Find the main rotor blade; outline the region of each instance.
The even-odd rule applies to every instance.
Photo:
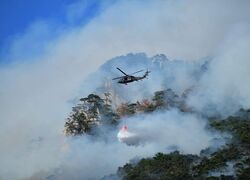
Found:
[[[128,76],[128,75],[119,68],[117,66],[117,69],[125,75]]]
[[[118,77],[111,79],[113,80],[120,79],[124,77],[125,76],[120,76],[122,77]]]
[[[137,71],[131,74],[135,74],[143,71],[145,70],[140,70],[138,71]]]

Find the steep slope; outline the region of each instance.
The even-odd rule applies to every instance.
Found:
[[[158,153],[153,158],[143,159],[136,163],[130,163],[118,168],[117,174],[115,176],[120,178],[129,180],[136,179],[183,179],[249,179],[250,177],[250,127],[250,117],[249,119],[250,112],[242,109],[235,115],[222,120],[210,119],[210,127],[214,130],[222,132],[227,132],[233,136],[228,140],[228,144],[213,152],[209,153],[208,149],[201,151],[200,156],[196,156],[187,154],[183,155],[177,151],[172,153],[166,154]]]
[[[108,61],[99,68],[98,71],[90,75],[83,85],[86,94],[73,109],[65,124],[65,135],[70,136],[84,137],[86,135],[92,137],[91,141],[106,142],[105,146],[109,146],[109,142],[114,140],[114,133],[118,131],[127,122],[131,125],[135,133],[130,133],[136,136],[136,142],[132,139],[132,143],[128,143],[123,139],[119,141],[130,146],[148,147],[152,145],[156,149],[160,148],[154,158],[137,159],[134,163],[129,163],[119,168],[116,174],[104,176],[103,179],[122,179],[216,179],[220,178],[239,179],[243,179],[248,177],[249,169],[249,146],[248,142],[249,138],[249,112],[244,110],[239,111],[231,117],[221,119],[222,116],[215,111],[210,117],[207,112],[198,111],[189,104],[190,98],[196,93],[202,78],[210,68],[210,59],[204,59],[200,61],[190,62],[179,60],[169,60],[164,54],[148,57],[142,53],[116,57]],[[120,75],[116,68],[118,67],[129,73],[143,69],[148,69],[152,72],[148,79],[127,85],[118,84],[110,79]],[[111,130],[111,134],[107,133],[107,129]],[[213,111],[212,105],[208,111]],[[181,131],[191,131],[186,134]],[[191,130],[198,134],[192,134]],[[166,140],[171,137],[174,140]],[[166,133],[166,129],[171,133]],[[196,146],[195,149],[189,147]],[[186,154],[190,152],[194,154]]]
[[[134,101],[138,100],[152,96],[155,91],[171,88],[179,95],[189,88],[195,86],[195,85],[205,71],[208,66],[208,59],[203,60],[195,62],[189,62],[181,60],[172,60],[168,59],[166,55],[161,54],[150,57],[143,53],[139,53],[135,54],[130,53],[125,56],[119,56],[109,60],[100,67],[97,72],[91,74],[86,80],[83,84],[83,90],[82,95],[88,95],[89,93],[93,93],[100,94],[106,92],[110,92],[118,96],[116,97],[122,101]],[[128,86],[122,86],[116,83],[116,81],[112,81],[112,78],[122,76],[122,74],[115,68],[118,67],[124,71],[129,74],[135,72],[139,70],[150,70],[151,72],[149,77],[145,80],[135,83],[128,84]],[[142,76],[144,72],[142,72],[135,75]]]

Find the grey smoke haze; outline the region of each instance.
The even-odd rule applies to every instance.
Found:
[[[148,57],[145,53],[130,53],[125,56],[119,56],[112,59],[104,63],[96,72],[89,75],[83,83],[82,87],[89,87],[87,88],[82,88],[81,94],[87,96],[91,92],[99,93],[103,93],[110,90],[114,94],[119,94],[119,101],[126,102],[135,102],[139,101],[143,99],[150,99],[156,91],[163,90],[170,88],[176,93],[180,96],[187,90],[198,84],[199,80],[205,72],[204,68],[201,67],[207,62],[204,60],[196,61],[174,60],[170,59],[164,55],[157,55],[152,57]],[[139,70],[145,71],[133,75],[138,76],[143,76],[143,75],[147,69],[150,70],[150,76],[147,77],[146,80],[140,81],[121,86],[121,84],[115,83],[119,80],[111,80],[115,77],[124,75],[116,69],[116,67],[122,68],[126,73],[130,74]]]
[[[175,146],[177,150],[179,150],[186,153],[199,154],[200,150],[209,146],[213,137],[216,137],[203,130],[205,129],[206,121],[200,117],[191,114],[181,113],[174,109],[169,111],[163,112],[159,112],[153,113],[149,115],[142,115],[122,120],[126,121],[121,124],[127,124],[130,131],[135,133],[143,139],[140,140],[144,143],[146,148],[148,143],[151,147],[152,143],[156,149],[161,151],[167,151],[171,146]],[[192,144],[192,146],[189,145]]]
[[[98,142],[93,143],[86,138],[78,139],[66,139],[62,133],[64,121],[71,109],[70,100],[79,95],[81,85],[88,74],[95,71],[104,61],[113,57],[131,52],[145,52],[151,56],[158,53],[163,53],[173,58],[188,60],[197,59],[209,56],[213,57],[208,72],[201,80],[194,93],[190,98],[190,105],[201,111],[218,111],[227,114],[235,111],[239,107],[250,108],[250,98],[248,81],[250,76],[249,51],[250,33],[249,29],[250,9],[250,2],[242,0],[200,1],[191,0],[187,1],[167,1],[119,1],[104,11],[86,26],[63,30],[58,38],[46,38],[41,45],[39,42],[44,34],[49,37],[46,33],[53,31],[54,25],[48,24],[45,29],[38,27],[42,25],[35,22],[21,38],[14,39],[8,55],[2,58],[12,59],[15,63],[10,66],[1,66],[0,71],[0,81],[1,85],[0,94],[0,160],[0,177],[4,179],[19,179],[28,178],[40,174],[49,174],[59,168],[66,169],[72,180],[80,177],[73,172],[86,177],[93,175],[88,172],[95,172],[99,177],[109,173],[113,173],[116,168],[136,156],[149,156],[163,149],[160,143],[150,143],[142,147],[129,147],[123,144],[115,143],[105,144]],[[179,145],[182,151],[197,153],[202,148],[209,144],[209,140],[213,137],[207,134],[204,129],[204,122],[192,117],[183,117],[177,113],[168,116],[167,122],[172,123],[171,129],[164,136],[172,137],[174,132],[178,142],[174,145]],[[197,139],[196,146],[192,149],[193,144],[185,143],[186,134],[182,127],[175,123],[175,118],[183,120],[184,128],[197,127],[197,131],[187,136],[190,140],[201,136],[203,139]],[[27,58],[27,51],[23,51],[24,45],[33,52],[41,48],[45,49],[40,56],[35,56],[31,53],[28,58],[33,60],[27,62],[22,60]],[[160,124],[151,124],[156,129],[161,127],[162,117],[158,114]],[[74,5],[68,11],[75,12]],[[146,120],[145,128],[149,126]],[[35,47],[36,42],[41,46]],[[191,118],[191,122],[185,119]],[[212,105],[212,110],[208,109]],[[171,140],[168,145],[172,145]],[[87,171],[82,171],[85,167]],[[99,172],[95,171],[99,167]],[[133,126],[132,122],[129,127]]]
[[[67,140],[62,148],[63,157],[61,158],[60,171],[53,171],[42,174],[36,173],[33,178],[49,175],[47,174],[54,174],[59,179],[81,179],[82,177],[89,178],[100,178],[105,175],[116,172],[118,166],[123,165],[131,159],[141,157],[148,157],[152,156],[157,152],[170,152],[174,146],[183,153],[188,153],[199,154],[200,150],[213,144],[212,139],[219,136],[205,131],[206,121],[196,116],[183,114],[175,110],[159,113],[155,113],[151,115],[139,115],[135,117],[124,119],[122,120],[121,125],[126,123],[131,131],[136,133],[146,139],[141,139],[144,145],[134,146],[128,146],[117,141],[116,136],[118,131],[108,131],[106,132],[109,136],[108,142],[93,142],[86,136]]]
[[[250,46],[250,28],[249,24],[244,23],[240,23],[228,32],[224,42],[221,45],[211,63],[208,71],[204,76],[199,84],[198,88],[193,95],[189,100],[190,104],[202,112],[206,112],[210,115],[212,115],[216,112],[222,115],[227,115],[232,114],[240,108],[248,109],[250,106],[250,87],[248,83],[250,75],[250,59],[249,61],[250,53],[248,49]]]

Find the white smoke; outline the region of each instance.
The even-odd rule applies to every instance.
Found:
[[[129,147],[124,144],[114,143],[92,142],[85,138],[67,140],[62,133],[64,122],[73,105],[68,102],[79,94],[82,82],[88,74],[94,71],[106,60],[118,55],[125,54],[129,52],[145,52],[150,55],[160,53],[164,53],[174,58],[191,60],[209,56],[214,57],[207,76],[202,79],[201,83],[190,102],[198,110],[207,110],[207,104],[216,104],[217,111],[224,109],[229,100],[231,109],[226,109],[226,113],[234,111],[239,105],[248,109],[250,100],[248,80],[249,74],[249,20],[250,16],[249,1],[224,0],[218,1],[169,1],[118,1],[104,11],[85,26],[60,31],[60,36],[51,40],[47,38],[40,47],[40,42],[44,31],[46,37],[50,37],[47,33],[54,30],[53,26],[48,25],[40,35],[41,25],[34,23],[21,38],[14,39],[8,55],[1,58],[12,59],[14,64],[0,67],[0,145],[0,178],[7,179],[14,179],[35,178],[56,174],[60,176],[60,168],[68,172],[64,174],[65,179],[78,179],[82,177],[102,176],[115,171],[118,165],[122,165],[130,159],[136,156],[150,156],[159,151],[163,151],[166,146],[174,144],[178,146],[181,151],[196,153],[202,148],[207,146],[211,137],[204,130],[204,122],[198,118],[189,116],[185,117],[176,113],[161,115],[152,116],[152,125],[146,120],[141,125],[153,134],[159,131],[162,137],[145,145],[145,147]],[[43,45],[44,50],[40,56],[29,54],[30,61],[25,61],[27,56],[23,55],[29,50],[33,52],[40,49]],[[139,118],[135,124],[129,121],[129,127],[140,127]],[[169,129],[165,133],[162,127]],[[154,118],[158,123],[153,124]],[[190,130],[189,135],[185,129]],[[74,12],[74,7],[69,9]],[[39,39],[33,38],[33,34]],[[168,139],[172,137],[175,141]],[[170,143],[165,145],[161,143]],[[35,46],[37,42],[39,46]]]
[[[132,138],[138,138],[138,143],[135,147],[132,143],[131,146],[119,142],[115,137],[119,130],[106,132],[109,138],[106,142],[100,141],[93,142],[86,136],[77,138],[69,139],[65,143],[63,151],[58,151],[58,154],[62,154],[60,167],[60,171],[58,171],[51,169],[47,172],[34,174],[34,177],[41,177],[41,173],[45,177],[53,174],[58,179],[80,179],[83,177],[97,179],[109,174],[116,172],[118,166],[122,166],[131,159],[135,158],[150,157],[159,152],[169,152],[174,150],[178,150],[183,153],[199,154],[200,150],[212,145],[212,139],[218,136],[217,135],[213,135],[206,131],[205,130],[206,121],[194,115],[188,115],[181,113],[175,110],[174,110],[146,115],[139,115],[135,117],[124,119],[122,120],[121,125],[126,123],[133,133],[130,133],[134,137],[130,137],[129,141],[134,141]]]
[[[197,90],[190,99],[189,103],[202,112],[206,112],[210,115],[217,114],[223,115],[227,115],[235,113],[238,109],[243,108],[247,109],[250,108],[250,87],[248,83],[247,83],[250,76],[250,60],[249,62],[250,52],[247,50],[250,46],[250,24],[240,23],[228,32],[227,36],[225,36],[225,40],[221,43],[220,47],[217,51],[216,54],[211,63],[208,71],[202,79]]]
[[[168,147],[174,146],[182,152],[189,153],[198,154],[201,149],[208,147],[212,137],[208,132],[204,131],[206,123],[205,120],[194,115],[179,112],[175,110],[170,111],[153,113],[149,115],[141,115],[124,120],[132,132],[136,133],[135,138],[138,138],[139,144],[142,143],[147,147],[147,144],[154,144],[154,146],[162,150],[159,151],[166,151]]]

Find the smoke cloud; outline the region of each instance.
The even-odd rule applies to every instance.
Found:
[[[24,179],[51,178],[80,179],[81,177],[98,178],[115,171],[117,167],[122,165],[137,156],[144,157],[150,156],[159,151],[167,152],[169,146],[176,146],[184,153],[198,153],[200,149],[207,147],[214,136],[205,131],[205,122],[201,118],[191,115],[184,115],[174,111],[126,120],[129,126],[140,132],[145,130],[151,140],[143,146],[133,147],[113,141],[103,142],[93,142],[87,137],[82,137],[78,139],[65,138],[62,132],[65,120],[71,109],[71,99],[80,95],[83,80],[109,58],[132,52],[144,52],[150,55],[163,53],[172,58],[183,59],[188,61],[195,60],[205,57],[212,57],[208,71],[200,80],[189,100],[191,106],[202,112],[210,114],[218,113],[231,114],[240,107],[250,108],[250,87],[247,83],[250,76],[249,52],[250,32],[249,34],[250,2],[246,0],[238,1],[231,0],[209,1],[198,1],[194,0],[184,1],[157,1],[118,1],[106,8],[86,25],[72,28],[61,29],[59,35],[52,39],[49,33],[58,25],[46,24],[41,32],[40,23],[34,22],[22,37],[14,39],[7,55],[0,58],[13,61],[11,65],[1,65],[0,70],[0,81],[1,85],[0,94],[0,160],[0,178],[7,179]],[[68,15],[73,14],[70,19],[74,18],[74,6],[70,6]],[[111,139],[116,137],[116,132],[111,131],[109,135]],[[27,53],[27,49],[37,53]],[[39,43],[43,36],[45,41]],[[186,79],[180,79],[180,84]],[[44,51],[39,51],[40,47]]]
[[[215,114],[226,115],[232,114],[240,108],[248,109],[250,106],[250,87],[247,83],[250,73],[249,69],[250,67],[249,55],[249,51],[246,50],[250,47],[249,39],[250,41],[250,28],[249,24],[241,23],[229,31],[223,42],[218,49],[214,58],[213,58],[208,71],[204,76],[201,81],[197,90],[191,97],[189,101],[191,105],[192,105],[202,112],[207,112],[209,116]]]
[[[213,144],[212,138],[219,137],[218,135],[212,135],[204,130],[205,129],[206,121],[196,116],[183,114],[175,110],[147,115],[140,115],[136,117],[128,118],[122,120],[121,125],[126,123],[131,132],[136,132],[137,135],[141,137],[139,141],[140,145],[136,146],[128,146],[125,144],[119,142],[116,138],[117,131],[107,131],[108,136],[109,138],[105,141],[97,141],[93,142],[88,136],[79,137],[79,138],[68,139],[65,143],[62,150],[60,151],[62,156],[61,158],[60,171],[55,171],[44,173],[45,174],[40,173],[35,174],[34,177],[41,177],[41,174],[44,176],[54,175],[58,179],[67,179],[71,178],[76,179],[81,179],[82,177],[89,178],[100,178],[105,175],[116,172],[118,166],[124,165],[129,160],[136,158],[148,157],[152,156],[157,152],[169,152],[174,150],[178,150],[183,153],[188,153],[199,154],[200,150]]]

